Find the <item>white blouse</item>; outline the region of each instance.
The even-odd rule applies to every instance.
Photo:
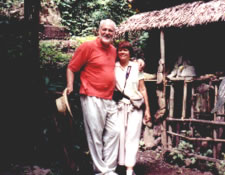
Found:
[[[139,80],[144,79],[144,72],[140,72],[138,63],[136,62],[129,61],[128,65],[124,68],[121,66],[119,62],[116,62],[115,67],[116,86],[116,90],[117,89],[122,92],[124,89],[124,94],[128,96],[133,99],[138,99],[143,96],[142,95],[138,90]],[[126,77],[127,70],[130,65],[131,67],[131,68],[129,76],[126,83],[125,90],[124,88]],[[123,98],[122,101],[126,103],[129,103],[127,99]]]

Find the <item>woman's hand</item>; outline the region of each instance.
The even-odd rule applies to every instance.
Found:
[[[151,116],[149,111],[147,109],[145,112],[144,119],[144,123],[147,123],[151,121]]]
[[[151,116],[149,112],[147,111],[145,111],[145,115],[143,120],[143,124],[149,127],[150,128],[152,128]]]

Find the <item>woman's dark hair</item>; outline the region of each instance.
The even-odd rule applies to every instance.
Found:
[[[134,53],[132,52],[134,52],[133,49],[133,48],[130,42],[128,41],[122,41],[120,42],[119,42],[118,46],[118,50],[121,49],[125,48],[129,50],[130,54],[131,58],[132,57]]]

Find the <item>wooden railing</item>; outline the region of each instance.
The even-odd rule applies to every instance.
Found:
[[[217,113],[211,113],[212,108],[214,107],[217,101],[218,89],[221,79],[211,80],[212,79],[204,80],[195,80],[172,80],[167,82],[167,90],[168,96],[167,103],[168,115],[166,119],[166,145],[163,145],[166,150],[172,150],[179,145],[181,139],[193,143],[196,147],[195,142],[201,143],[205,142],[208,147],[210,144],[214,155],[210,157],[203,156],[197,153],[193,155],[199,159],[213,161],[218,161],[222,152],[221,148],[225,143],[225,127],[224,116],[225,118],[224,108]],[[196,111],[197,98],[199,98],[196,88],[203,83],[209,84],[212,87],[201,94],[201,95],[205,94],[206,102],[205,107],[206,111]],[[183,89],[178,89],[179,93],[182,94],[182,97],[179,96],[180,100],[180,104],[177,100],[176,92],[175,86],[180,83],[182,88]],[[196,135],[196,131],[200,131],[199,127],[203,128],[201,131],[203,136],[199,135]],[[188,132],[188,135],[182,132],[183,131]],[[179,109],[175,108],[179,105]],[[178,115],[177,111],[181,111]]]

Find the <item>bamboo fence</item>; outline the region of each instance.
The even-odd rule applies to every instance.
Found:
[[[166,134],[167,144],[163,146],[168,150],[171,150],[178,145],[181,139],[188,141],[192,143],[197,142],[203,142],[208,144],[206,145],[212,145],[213,157],[208,157],[202,156],[198,154],[193,154],[197,159],[207,160],[215,162],[219,160],[219,156],[222,152],[221,148],[221,144],[225,144],[224,132],[225,127],[224,116],[225,118],[224,108],[217,113],[204,112],[200,112],[196,111],[195,107],[196,101],[195,103],[196,97],[196,85],[200,83],[205,82],[205,80],[181,80],[175,81],[168,81],[167,85],[168,89],[167,93],[169,93],[168,106],[168,116],[166,119]],[[182,104],[181,115],[177,117],[174,113],[175,109],[175,100],[176,100],[174,87],[177,83],[183,81],[183,89]],[[214,88],[213,89],[213,96],[207,96],[207,101],[209,105],[213,101],[214,107],[217,101],[218,90],[218,86],[221,80],[220,79],[214,80],[209,79],[208,82],[212,84]],[[201,124],[202,125],[205,133],[211,133],[210,135],[203,137],[195,136],[195,132]],[[190,132],[190,134],[186,135],[182,133],[183,129]],[[211,111],[213,106],[208,105],[206,108]],[[190,109],[187,108],[188,101],[191,105]],[[189,95],[188,90],[190,90],[190,94]],[[208,91],[204,92],[208,94]],[[186,113],[190,110],[188,114]],[[201,116],[201,118],[198,117]]]

